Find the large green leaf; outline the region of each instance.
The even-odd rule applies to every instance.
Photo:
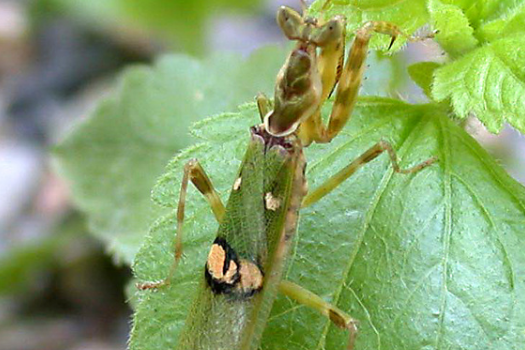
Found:
[[[390,99],[366,98],[360,100],[350,125],[329,145],[315,145],[307,150],[309,188],[314,188],[381,138],[390,141],[398,151],[403,167],[412,166],[432,156],[439,156],[439,163],[416,174],[402,175],[393,172],[386,154],[373,161],[329,195],[302,213],[294,251],[291,255],[287,277],[333,302],[360,320],[360,333],[356,349],[519,349],[525,342],[525,281],[522,277],[525,272],[525,189],[510,177],[471,137],[458,127],[435,105],[411,105]],[[190,158],[198,158],[225,200],[231,187],[248,139],[248,127],[258,120],[255,106],[248,105],[233,113],[206,120],[196,125],[193,133],[203,141],[178,155],[170,164],[153,191],[153,198],[170,211],[154,224],[136,259],[135,272],[139,280],[156,280],[165,277],[173,258],[172,251],[175,228],[175,210],[183,165]],[[171,286],[155,291],[137,292],[138,300],[130,349],[174,349],[177,337],[201,278],[204,261],[218,225],[202,196],[190,186],[184,235],[185,255]],[[347,335],[316,313],[282,297],[277,300],[263,339],[262,349],[343,349]]]
[[[88,215],[90,228],[98,236],[107,242],[109,248],[119,258],[130,264],[152,219],[150,190],[168,161],[176,151],[190,144],[192,140],[188,134],[189,125],[203,117],[232,109],[242,102],[251,100],[259,90],[271,94],[277,72],[284,59],[285,53],[282,49],[269,48],[259,51],[247,59],[231,54],[214,55],[205,60],[198,60],[180,55],[164,56],[152,69],[142,66],[128,69],[123,76],[116,94],[102,103],[97,110],[65,139],[56,150],[59,168],[71,183],[74,199],[79,208]]]

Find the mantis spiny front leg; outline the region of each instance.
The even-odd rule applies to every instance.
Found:
[[[343,68],[346,31],[345,33],[346,19],[342,16],[336,16],[324,23],[314,18],[301,16],[292,9],[284,6],[278,11],[277,20],[285,35],[291,40],[297,41],[297,45],[290,55],[287,62],[279,72],[275,92],[275,108],[265,116],[265,125],[269,133],[276,136],[284,136],[297,131],[304,147],[312,142],[325,143],[330,142],[348,122],[356,102],[365,67],[364,63],[368,54],[368,45],[373,32],[391,36],[390,48],[396,39],[401,35],[411,42],[418,41],[433,37],[433,33],[426,36],[409,36],[394,24],[382,21],[369,21],[356,31],[354,40]],[[321,107],[331,94],[337,84],[336,95],[327,126],[321,121]],[[304,74],[298,74],[299,70]],[[316,54],[318,48],[320,53]]]

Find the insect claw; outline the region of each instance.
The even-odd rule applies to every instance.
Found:
[[[388,51],[391,49],[394,43],[397,38],[397,36],[392,36],[391,41],[387,50]]]

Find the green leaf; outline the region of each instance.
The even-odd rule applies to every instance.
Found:
[[[452,57],[456,57],[471,50],[477,46],[478,42],[473,33],[473,28],[469,25],[469,21],[460,8],[456,5],[446,4],[439,0],[430,0],[428,3],[428,8],[433,26],[433,28],[440,31],[436,35],[436,39],[443,49]]]
[[[525,133],[525,84],[525,51],[521,49],[525,44],[525,37],[518,35],[500,39],[475,50],[459,59],[437,70],[434,75],[433,94],[434,98],[439,101],[451,98],[454,111],[459,117],[464,118],[471,112],[492,132],[496,133],[500,131],[505,121],[521,132]]]
[[[259,51],[247,59],[231,54],[214,55],[205,60],[198,60],[181,55],[165,56],[152,69],[143,66],[128,69],[122,77],[116,93],[101,104],[94,114],[80,125],[60,144],[55,152],[61,172],[71,183],[74,200],[80,209],[88,215],[90,230],[107,242],[109,250],[119,258],[130,264],[152,220],[152,213],[158,214],[158,210],[152,211],[150,199],[150,191],[156,179],[162,172],[168,160],[179,150],[193,142],[188,133],[189,125],[205,116],[232,109],[238,104],[252,99],[259,90],[269,94],[273,91],[274,80],[286,53],[281,49],[269,48]]]
[[[448,4],[460,7],[468,18],[471,25],[476,30],[488,20],[494,19],[506,12],[511,7],[515,6],[516,0],[485,0],[481,1],[477,0],[442,0],[443,4]]]
[[[519,34],[525,32],[525,3],[522,4],[512,9],[506,13],[500,18],[496,19],[485,24],[479,29],[479,35],[488,41],[493,41],[509,35]]]
[[[394,3],[389,0],[366,0],[357,2],[354,0],[346,0],[332,1],[326,10],[321,9],[327,0],[317,0],[312,4],[308,10],[308,15],[319,16],[326,19],[336,15],[345,15],[347,23],[347,32],[350,36],[367,21],[387,21],[393,23],[398,26],[406,33],[410,35],[428,22],[428,16],[425,3],[425,0],[399,1]],[[390,41],[390,37],[383,35],[375,35],[371,41],[370,47],[374,49],[380,48],[386,50]],[[392,51],[399,49],[406,40],[400,37],[393,46]]]
[[[390,140],[399,153],[402,168],[412,166],[433,156],[439,156],[439,163],[413,175],[394,174],[386,153],[367,165],[325,198],[302,212],[294,251],[291,255],[287,277],[334,303],[360,320],[360,332],[355,349],[517,349],[525,342],[525,281],[522,277],[525,272],[525,231],[525,189],[515,181],[465,132],[454,124],[437,105],[411,105],[385,98],[365,98],[360,100],[349,127],[329,145],[314,145],[306,151],[310,189],[317,186],[380,139]],[[175,230],[175,210],[183,165],[190,158],[197,157],[226,201],[248,140],[248,127],[259,121],[255,107],[249,104],[238,111],[203,121],[193,131],[203,142],[182,152],[170,164],[153,191],[153,198],[169,210],[153,226],[137,257],[134,269],[139,280],[157,280],[165,277],[173,258],[172,249]],[[202,196],[190,185],[184,229],[184,258],[176,272],[173,285],[156,291],[137,292],[138,302],[130,346],[131,350],[146,349],[173,349],[193,296],[196,292],[208,250],[218,226]],[[329,320],[281,296],[275,305],[263,338],[262,349],[343,349],[348,334],[333,327]]]
[[[427,97],[431,99],[431,88],[433,76],[434,71],[440,67],[441,65],[435,62],[419,62],[408,67],[408,72],[413,81],[422,89]]]
[[[524,113],[525,107],[523,100],[525,72],[523,64],[524,55],[521,49],[525,41],[520,34],[524,29],[523,4],[517,5],[507,1],[497,3],[492,1],[482,2],[470,1],[430,0],[429,9],[435,26],[441,32],[435,37],[451,57],[457,59],[437,70],[434,75],[433,90],[433,98],[439,101],[450,98],[455,113],[462,119],[472,113],[493,133],[499,132],[506,121],[523,133],[525,129]],[[476,37],[485,44],[479,48]]]

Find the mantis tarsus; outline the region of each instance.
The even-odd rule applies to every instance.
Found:
[[[311,17],[304,17],[288,7],[280,7],[276,19],[288,39],[298,42],[277,76],[273,107],[263,94],[258,96],[257,101],[263,124],[252,127],[250,142],[230,194],[227,206],[223,205],[210,180],[197,160],[191,160],[185,165],[177,213],[177,233],[175,241],[175,259],[167,278],[158,282],[139,283],[139,289],[159,288],[170,284],[182,253],[182,229],[187,188],[189,180],[206,197],[220,226],[207,259],[201,284],[179,339],[177,349],[257,349],[274,300],[278,291],[305,305],[312,307],[331,319],[337,326],[349,330],[348,348],[353,349],[356,333],[356,322],[345,313],[314,294],[291,282],[282,280],[282,274],[296,229],[299,209],[314,204],[365,164],[387,150],[396,173],[413,173],[433,163],[435,158],[429,159],[409,169],[400,169],[395,151],[388,142],[380,141],[316,189],[308,193],[305,175],[306,163],[302,148],[313,142],[325,143],[334,138],[348,121],[355,103],[362,77],[369,39],[374,32],[391,35],[393,42],[397,36],[404,35],[395,25],[385,22],[367,22],[358,30],[344,67],[345,18],[337,15],[324,24]],[[320,109],[337,85],[334,105],[327,127],[322,123]]]

